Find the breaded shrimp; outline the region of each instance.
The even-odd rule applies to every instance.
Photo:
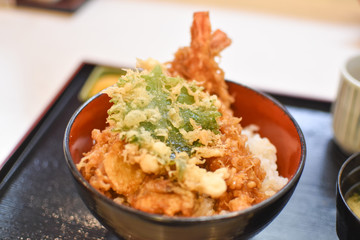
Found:
[[[227,108],[229,108],[231,103],[234,101],[233,97],[228,93],[226,84],[224,80],[224,73],[215,60],[215,57],[219,56],[221,51],[231,44],[231,40],[225,33],[220,30],[216,30],[215,32],[211,33],[211,26],[208,12],[195,12],[193,22],[191,29],[191,43],[190,47],[185,47],[181,48],[175,53],[175,57],[173,61],[169,63],[169,72],[173,75],[182,77],[189,80],[195,80],[201,83],[210,94],[216,94]]]

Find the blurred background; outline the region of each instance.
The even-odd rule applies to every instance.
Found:
[[[192,15],[194,11],[209,11],[213,29],[219,28],[228,34],[233,41],[231,46],[223,51],[220,66],[224,69],[226,79],[242,83],[263,91],[308,99],[331,102],[335,99],[339,78],[339,69],[346,58],[357,53],[360,48],[360,6],[358,0],[172,0],[75,0],[0,0],[0,68],[1,80],[0,109],[1,115],[0,162],[4,160],[68,80],[83,62],[89,62],[116,66],[135,67],[136,58],[154,58],[163,62],[171,59],[178,48],[189,44]]]

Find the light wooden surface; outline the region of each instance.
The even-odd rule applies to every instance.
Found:
[[[357,53],[360,47],[360,6],[356,0],[276,0],[272,1],[260,0],[224,0],[220,1],[214,0],[174,0],[141,1],[137,0],[90,0],[80,10],[73,14],[69,14],[26,8],[18,8],[7,1],[3,0],[0,4],[0,67],[2,90],[0,97],[1,126],[0,151],[0,160],[5,159],[27,130],[79,65],[86,60],[107,64],[133,67],[137,58],[153,57],[161,61],[171,60],[178,47],[188,45],[190,40],[190,28],[193,11],[209,10],[213,28],[220,28],[228,34],[233,41],[232,45],[222,53],[221,66],[225,71],[227,79],[243,83],[258,89],[295,96],[331,101],[335,99],[339,74],[339,68],[347,57]]]

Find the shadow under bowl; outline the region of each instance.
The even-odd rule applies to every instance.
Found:
[[[337,190],[336,195],[336,210],[337,208],[336,217],[336,229],[339,239],[346,240],[356,240],[360,239],[360,220],[350,208],[347,202],[348,195],[355,187],[360,185],[360,152],[352,155],[345,161],[339,171],[338,176],[336,190]]]
[[[105,94],[99,94],[90,99],[77,110],[70,120],[66,129],[64,139],[64,151],[67,164],[75,181],[79,194],[86,205],[97,219],[107,228],[122,238],[131,239],[154,239],[158,240],[165,239],[184,239],[188,240],[195,239],[245,239],[253,236],[264,228],[279,214],[286,204],[294,191],[304,168],[306,153],[306,148],[303,134],[299,126],[283,105],[269,96],[240,84],[227,82],[230,93],[235,95],[235,101],[232,107],[236,116],[242,117],[241,126],[246,126],[250,124],[257,124],[260,128],[261,137],[267,137],[277,147],[277,162],[280,175],[289,179],[288,183],[278,192],[273,196],[260,203],[241,211],[207,217],[171,217],[147,213],[125,206],[117,204],[97,191],[85,180],[76,167],[84,152],[88,152],[92,147],[91,131],[96,128],[104,129],[106,125],[107,109],[111,107],[110,98]]]

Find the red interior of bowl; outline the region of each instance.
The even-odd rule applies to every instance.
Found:
[[[246,126],[250,124],[255,124],[259,126],[261,136],[269,138],[272,143],[276,146],[278,159],[278,168],[280,175],[290,178],[295,174],[300,164],[302,151],[301,142],[297,129],[293,122],[286,112],[272,101],[260,94],[246,87],[232,83],[228,83],[230,92],[235,95],[236,100],[233,106],[235,116],[242,117],[241,126]],[[82,157],[83,153],[89,151],[92,145],[91,132],[94,129],[104,129],[106,125],[107,110],[111,105],[109,97],[104,93],[89,103],[78,115],[74,121],[70,131],[69,142],[70,151],[74,162],[78,163]]]
[[[277,149],[277,160],[278,170],[281,176],[291,178],[296,172],[299,167],[301,160],[302,149],[301,140],[296,126],[286,112],[273,101],[259,93],[240,85],[232,83],[228,83],[230,93],[235,95],[235,102],[232,107],[235,115],[242,118],[241,125],[244,127],[250,124],[257,124],[260,128],[260,134],[262,137],[266,137],[274,144]]]
[[[87,152],[92,148],[93,142],[91,137],[91,133],[93,129],[98,129],[102,130],[106,127],[107,110],[111,107],[112,103],[109,102],[110,98],[105,94],[101,94],[96,98],[85,106],[78,115],[74,121],[70,131],[69,138],[69,147],[72,158],[75,163],[79,163],[83,155],[83,153]]]

